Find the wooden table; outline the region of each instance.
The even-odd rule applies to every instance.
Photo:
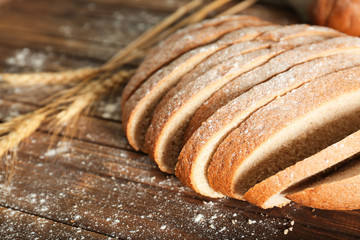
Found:
[[[1,184],[0,205],[0,239],[220,239],[360,239],[360,211],[324,211],[311,209],[294,204],[280,209],[263,210],[244,202],[231,199],[216,200],[203,197],[182,186],[174,176],[162,173],[148,157],[131,149],[122,133],[119,103],[121,89],[116,89],[112,95],[98,103],[91,114],[82,118],[76,129],[76,137],[70,141],[59,135],[52,138],[47,128],[43,126],[25,143],[19,147],[14,168],[15,173],[10,184]],[[142,32],[159,21],[186,1],[164,0],[76,0],[39,0],[35,1],[13,0],[0,2],[0,65],[3,71],[17,72],[26,71],[58,70],[88,66],[98,66]],[[36,109],[47,97],[60,90],[62,86],[7,87],[0,84],[0,120],[4,121],[13,116]],[[258,4],[245,12],[280,22],[294,22],[293,13]],[[136,67],[137,62],[128,67]],[[1,181],[5,172],[3,168]]]

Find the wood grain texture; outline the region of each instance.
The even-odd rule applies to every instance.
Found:
[[[147,156],[133,151],[128,144],[121,127],[120,88],[96,104],[91,114],[80,119],[79,125],[68,132],[61,132],[59,136],[51,137],[48,126],[42,126],[30,139],[20,146],[15,163],[15,175],[8,185],[0,184],[0,239],[7,239],[152,239],[341,239],[360,239],[360,211],[326,211],[314,210],[294,204],[281,209],[262,210],[245,202],[230,199],[216,200],[200,196],[182,185],[174,176],[162,173]],[[185,1],[171,1],[167,0],[145,1],[86,0],[76,1],[48,0],[28,1],[12,0],[0,6],[0,69],[5,72],[55,70],[99,65],[143,31],[163,18]],[[45,102],[46,98],[64,88],[58,86],[10,87],[0,83],[0,121],[35,109]],[[246,12],[285,22],[294,22],[293,14],[279,15],[282,10],[258,4]],[[71,141],[63,136],[69,134],[74,137]],[[3,179],[3,170],[0,179]]]

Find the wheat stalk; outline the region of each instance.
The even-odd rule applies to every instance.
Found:
[[[111,72],[127,63],[144,56],[151,46],[161,40],[158,36],[167,36],[181,27],[197,22],[203,19],[211,12],[223,6],[231,0],[217,0],[207,5],[185,19],[170,27],[173,24],[187,13],[193,10],[202,4],[202,0],[195,0],[180,8],[173,14],[142,35],[116,54],[102,66],[98,68],[89,68],[57,73],[12,74],[2,74],[2,80],[14,84],[39,84],[42,80],[47,84],[61,84],[76,83],[75,85],[56,94],[47,100],[49,103],[32,112],[14,118],[7,122],[0,124],[0,157],[4,156],[11,149],[17,146],[25,139],[35,132],[44,121],[49,121],[50,130],[56,135],[60,132],[60,129],[69,123],[79,119],[82,114],[96,101],[103,96],[107,95],[115,86],[123,83],[133,74],[134,70],[122,70],[112,75]],[[232,9],[232,13],[240,9]],[[247,2],[254,0],[247,0]]]
[[[99,70],[96,68],[81,68],[76,70],[71,70],[59,72],[50,72],[28,73],[19,73],[21,74],[13,73],[4,73],[0,74],[0,80],[8,83],[12,85],[20,86],[35,85],[51,85],[49,84],[66,85],[75,82],[88,76],[94,73]]]

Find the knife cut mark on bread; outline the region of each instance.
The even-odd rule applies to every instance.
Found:
[[[222,195],[211,188],[207,180],[207,169],[213,154],[221,142],[232,130],[238,126],[250,115],[258,109],[276,98],[296,88],[305,83],[325,75],[341,70],[360,65],[360,49],[353,48],[354,53],[357,51],[359,55],[349,56],[345,54],[341,54],[341,49],[338,50],[340,54],[313,60],[295,66],[289,70],[276,76],[269,80],[252,88],[252,89],[244,93],[217,111],[205,122],[201,126],[186,143],[181,152],[179,158],[176,168],[176,175],[183,183],[197,192],[203,195],[211,197],[221,197]]]
[[[231,197],[242,199],[244,194],[257,183],[285,168],[327,147],[359,129],[360,123],[360,67],[356,67],[325,76],[305,84],[278,98],[256,111],[237,128],[231,132],[219,146],[208,169],[208,178],[210,185],[213,189]]]
[[[290,202],[286,197],[287,192],[288,194],[291,188],[304,181],[344,161],[360,152],[360,131],[357,131],[338,142],[303,160],[281,171],[259,183],[246,192],[244,199],[260,207],[264,208],[281,207]]]

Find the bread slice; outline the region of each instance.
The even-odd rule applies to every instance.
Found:
[[[247,16],[228,16],[205,21],[201,23],[194,25],[179,31],[176,33],[170,36],[162,42],[150,52],[139,67],[134,75],[124,89],[122,95],[122,106],[139,86],[152,74],[170,61],[184,53],[192,49],[212,42],[227,33],[236,29],[242,28],[242,22],[252,22],[252,24],[256,26],[256,22],[265,22],[257,17]]]
[[[256,111],[250,116],[237,128],[229,134],[219,146],[208,168],[208,178],[210,185],[214,190],[222,193],[227,196],[242,199],[244,194],[257,183],[305,158],[310,156],[345,137],[359,129],[360,123],[360,66],[322,77],[305,84],[278,98]]]
[[[330,210],[351,210],[360,209],[360,161],[358,157],[357,159],[328,177],[299,192],[286,196],[293,201],[309,207]],[[355,144],[351,142],[350,145]],[[358,142],[360,139],[357,139]]]
[[[242,74],[264,63],[273,57],[285,51],[294,47],[294,45],[281,42],[273,45],[269,48],[256,51],[250,53],[235,57],[218,65],[185,86],[181,86],[181,81],[172,91],[177,93],[170,98],[165,96],[156,108],[152,122],[146,134],[146,141],[145,143],[146,151],[158,164],[161,170],[170,173],[174,173],[176,163],[182,146],[183,136],[188,122],[193,114],[202,103],[221,87],[237,76]],[[305,41],[319,41],[320,36],[308,36]],[[301,40],[299,44],[304,42],[303,38]]]
[[[288,189],[322,172],[342,162],[360,152],[360,131],[357,131],[338,142],[311,156],[285,169],[257,184],[253,187],[244,195],[244,199],[262,208],[282,207],[283,206],[290,202],[290,200],[284,196],[286,196]],[[337,198],[333,198],[334,201]],[[359,198],[358,203],[360,203]]]
[[[294,65],[324,56],[330,55],[346,51],[350,52],[355,48],[360,47],[360,40],[352,37],[340,37],[327,40],[323,42],[310,45],[305,45],[279,55],[262,66],[240,76],[227,84],[218,91],[201,106],[196,112],[190,122],[184,138],[186,142],[201,124],[207,120],[215,111],[251,88],[255,85],[265,81],[277,74],[282,72],[288,69]]]
[[[172,87],[181,79],[181,77],[195,67],[195,69],[200,69],[204,71],[211,66],[215,65],[220,62],[232,57],[243,53],[268,47],[271,43],[267,42],[248,42],[265,31],[280,28],[280,26],[272,25],[265,25],[267,26],[245,28],[227,34],[225,38],[214,43],[194,49],[184,54],[172,62],[155,73],[140,86],[137,89],[124,104],[122,114],[123,126],[130,144],[135,150],[143,150],[145,134],[152,118],[153,111],[157,104],[168,91]],[[243,27],[251,23],[243,23]],[[240,44],[245,41],[247,43]],[[234,45],[227,47],[232,44]],[[255,23],[260,24],[260,22]]]
[[[297,65],[285,72],[280,74],[265,82],[254,87],[218,110],[200,126],[186,143],[181,151],[178,162],[176,166],[176,175],[184,184],[199,193],[211,197],[221,197],[222,195],[211,188],[207,180],[207,169],[213,154],[221,142],[231,131],[242,123],[245,119],[259,108],[276,98],[296,88],[305,83],[322,76],[354,66],[360,65],[360,45],[359,48],[353,48],[354,55],[344,54],[339,54],[314,60]],[[340,48],[339,51],[344,50]]]

